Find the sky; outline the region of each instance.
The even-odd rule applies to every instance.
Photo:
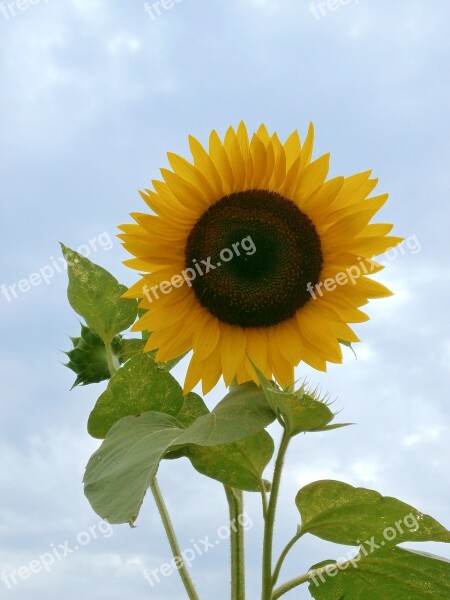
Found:
[[[354,0],[329,3],[298,0],[180,0],[167,9],[135,0],[16,0],[0,3],[0,76],[2,116],[0,120],[1,282],[8,291],[0,295],[2,409],[0,423],[0,573],[11,574],[35,561],[54,563],[9,586],[0,579],[0,597],[13,600],[76,600],[120,600],[126,594],[136,600],[185,598],[176,573],[152,587],[142,573],[170,560],[170,552],[152,499],[147,497],[135,529],[124,526],[106,527],[88,505],[81,484],[85,464],[99,444],[86,433],[86,420],[105,383],[69,391],[74,375],[62,366],[70,335],[78,334],[79,324],[66,299],[66,283],[58,242],[89,252],[89,256],[129,286],[137,277],[122,264],[127,257],[117,238],[117,225],[130,221],[129,212],[145,210],[138,193],[167,165],[166,151],[187,155],[189,133],[205,143],[212,128],[222,133],[243,118],[252,131],[262,122],[284,137],[297,128],[303,137],[311,120],[316,126],[316,156],[331,150],[331,176],[372,169],[379,180],[378,193],[390,192],[390,201],[382,211],[382,221],[395,223],[395,232],[409,240],[401,252],[382,258],[388,267],[376,277],[395,291],[394,297],[369,304],[370,322],[355,327],[362,340],[356,347],[357,359],[346,349],[344,363],[322,374],[300,365],[296,373],[330,393],[343,420],[357,424],[345,430],[299,436],[291,446],[283,481],[277,530],[277,549],[281,549],[294,533],[299,519],[293,500],[298,488],[317,479],[336,479],[394,496],[431,515],[450,529],[450,418],[448,388],[450,358],[448,234],[449,218],[449,35],[450,5],[444,0]],[[162,464],[159,479],[184,550],[227,523],[226,504],[220,484],[199,476],[185,459]],[[228,599],[228,546],[225,540],[193,562],[192,573],[202,599]],[[297,576],[322,559],[339,557],[348,550],[306,535],[287,562],[282,579]],[[259,498],[247,493],[247,512],[252,525],[247,534],[248,600],[258,599],[261,531]],[[450,557],[450,548],[437,544],[407,545]],[[205,398],[211,408],[224,396],[225,389],[220,385]],[[305,586],[290,595],[301,600],[310,597]],[[38,271],[47,281],[33,284],[29,276]],[[173,372],[182,381],[185,361]]]

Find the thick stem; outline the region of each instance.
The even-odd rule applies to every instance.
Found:
[[[187,593],[189,600],[200,600],[185,564],[183,561],[181,550],[174,531],[167,508],[164,501],[158,484],[156,479],[156,477],[150,485],[150,486],[166,532],[173,555],[177,562],[177,568]]]
[[[272,592],[273,588],[272,577],[272,567],[273,541],[275,521],[277,504],[280,487],[282,471],[286,454],[290,440],[289,434],[284,430],[275,465],[274,474],[265,524],[263,550],[262,583],[262,600],[272,600]]]
[[[292,538],[285,548],[281,554],[274,571],[272,580],[272,584],[274,587],[278,580],[280,572],[286,558],[290,551],[294,546],[301,538],[303,536],[303,532],[299,529],[298,533]]]
[[[244,528],[242,522],[242,516],[244,511],[243,498],[243,491],[224,486],[229,506],[230,524],[231,567],[231,600],[245,600],[245,546],[244,542],[245,534]]]

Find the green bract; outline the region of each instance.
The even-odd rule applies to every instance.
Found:
[[[65,365],[78,375],[72,387],[100,382],[104,380],[109,379],[110,375],[105,345],[99,335],[81,323],[81,336],[76,338],[72,337],[73,349],[64,353],[69,357],[69,362]],[[116,336],[111,343],[111,347],[112,351],[117,357],[121,357],[122,345],[122,341],[120,336]]]

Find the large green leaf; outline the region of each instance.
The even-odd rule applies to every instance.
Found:
[[[110,273],[73,250],[61,244],[64,257],[67,261],[69,282],[68,289],[68,299],[73,309],[84,318],[87,324],[102,338],[105,343],[109,343],[117,334],[129,328],[137,318],[137,304],[136,300],[120,298],[127,288],[119,283]]]
[[[263,394],[253,384],[244,384],[233,389],[210,414],[200,397],[192,394],[181,400],[176,412],[179,418],[159,412],[146,412],[138,416],[125,416],[111,427],[98,451],[92,456],[86,468],[85,480],[85,493],[97,514],[113,523],[135,522],[146,490],[156,473],[160,460],[165,457],[174,458],[181,455],[186,446],[194,445],[211,447],[234,442],[248,438],[260,432],[274,420],[274,415],[268,406]],[[102,422],[100,416],[115,420],[119,417],[118,413],[111,414],[106,411],[97,415],[100,426]],[[251,468],[257,473],[266,458],[258,457]],[[138,361],[140,355],[131,359],[121,370]],[[114,408],[115,402],[110,398],[107,407]],[[121,385],[115,393],[119,402]],[[139,396],[133,399],[136,407],[139,403]],[[169,401],[165,406],[174,407]],[[127,380],[123,392],[127,391]],[[125,402],[126,394],[120,401]],[[169,377],[166,371],[160,371]],[[113,378],[117,377],[119,370]]]
[[[373,542],[382,547],[386,547],[408,541],[433,541],[450,542],[450,532],[430,516],[426,515],[409,505],[392,497],[385,497],[373,490],[362,488],[356,488],[343,482],[323,480],[312,483],[301,489],[295,499],[302,518],[302,531],[311,533],[323,539],[340,544],[357,545]]]
[[[121,363],[125,363],[129,360],[135,355],[143,352],[146,343],[144,339],[138,338],[129,338],[127,339],[122,339],[119,357]]]
[[[177,420],[184,428],[188,428],[194,421],[204,415],[210,413],[202,398],[195,393],[189,392],[183,399],[183,404],[176,416]],[[186,448],[183,446],[175,450],[168,451],[164,458],[171,460],[181,458],[186,456]]]
[[[316,576],[309,585],[309,590],[313,598],[317,600],[444,600],[450,599],[450,560],[423,553],[397,548],[391,548],[363,557],[359,556],[353,561],[342,563],[341,569],[333,568],[329,562],[328,573],[323,571],[321,576]],[[325,562],[312,567],[311,571],[325,566]]]
[[[270,408],[264,395],[258,387],[252,383],[246,383],[233,388],[227,395],[215,408],[212,412],[197,419],[185,433],[178,440],[179,445],[196,444],[203,446],[212,446],[231,443],[251,436],[261,431],[275,420],[275,415]]]
[[[274,443],[270,435],[264,430],[251,437],[231,444],[208,447],[190,446],[186,449],[185,454],[191,461],[195,469],[201,473],[231,487],[251,492],[257,492],[262,490],[264,485],[262,475],[274,452]]]
[[[201,397],[194,392],[190,392],[184,396],[182,405],[176,415],[177,420],[183,427],[187,428],[195,422],[199,418],[209,413],[209,410]]]
[[[88,420],[88,432],[95,438],[103,439],[113,425],[126,416],[136,416],[143,413],[153,411],[168,414],[176,417],[183,407],[185,402],[180,385],[172,375],[158,365],[149,354],[141,353],[135,355],[118,370],[109,381],[107,389],[100,396]]]
[[[160,461],[172,443],[182,431],[178,422],[169,415],[152,412],[136,417],[126,417],[113,426],[100,447],[89,460],[84,477],[85,493],[94,511],[102,518],[111,523],[128,523],[132,526],[137,517],[146,492],[157,471]]]

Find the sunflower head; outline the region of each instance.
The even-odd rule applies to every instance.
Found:
[[[134,330],[151,332],[145,347],[146,351],[158,350],[156,360],[169,361],[193,349],[184,389],[188,392],[202,379],[204,394],[213,388],[222,375],[227,386],[232,382],[258,381],[252,362],[269,378],[274,377],[284,387],[294,382],[294,367],[302,361],[319,370],[325,370],[327,362],[340,363],[343,358],[339,341],[354,342],[359,341],[349,324],[369,320],[360,309],[370,299],[391,295],[389,290],[368,277],[382,269],[372,258],[400,242],[401,238],[389,236],[392,225],[371,223],[372,218],[387,200],[387,194],[370,197],[377,183],[369,171],[346,177],[328,179],[329,153],[312,161],[314,131],[311,125],[303,144],[296,130],[283,143],[263,126],[250,138],[243,123],[235,130],[230,126],[223,141],[212,131],[207,150],[194,138],[189,138],[193,161],[168,153],[171,170],[161,169],[162,181],[153,181],[153,189],[140,193],[153,213],[132,213],[137,224],[121,226],[124,246],[135,257],[125,263],[141,272],[141,278],[124,296],[140,299],[140,306],[145,312],[135,326]]]

